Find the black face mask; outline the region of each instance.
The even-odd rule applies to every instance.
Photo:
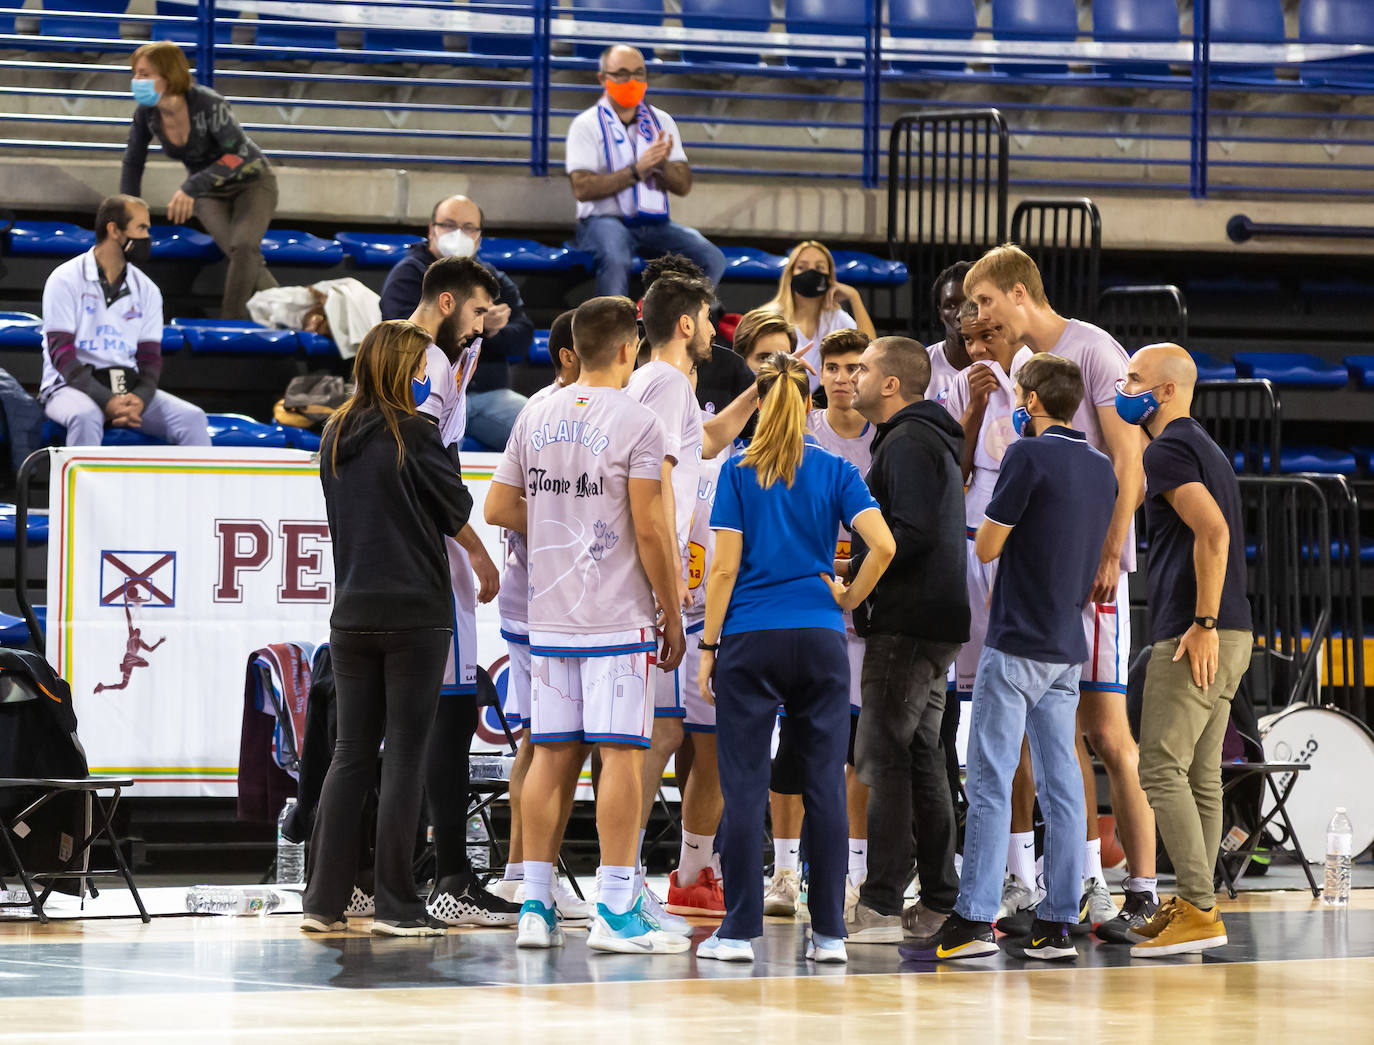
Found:
[[[829,278],[826,273],[816,269],[811,269],[796,273],[792,276],[790,287],[793,293],[805,298],[816,298],[825,294],[829,287]]]
[[[123,246],[123,254],[127,262],[137,265],[142,265],[147,263],[151,256],[151,238],[146,237],[142,238],[129,238]]]

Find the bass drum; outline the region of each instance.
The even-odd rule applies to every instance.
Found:
[[[1324,863],[1326,848],[1326,830],[1337,806],[1345,807],[1353,828],[1352,855],[1357,856],[1374,844],[1374,733],[1363,722],[1346,712],[1333,708],[1298,704],[1259,719],[1264,755],[1269,762],[1307,762],[1313,768],[1299,775],[1285,806],[1308,862]],[[1274,800],[1266,786],[1261,809],[1265,815],[1274,807]],[[1269,830],[1283,830],[1279,820],[1270,822]],[[1286,784],[1286,777],[1273,781],[1281,790]]]

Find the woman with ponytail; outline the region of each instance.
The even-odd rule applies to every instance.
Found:
[[[848,736],[849,669],[842,612],[866,599],[894,554],[894,539],[856,467],[823,449],[805,431],[810,394],[807,367],[796,358],[777,352],[764,361],[756,376],[760,407],[756,431],[747,452],[722,466],[711,521],[717,542],[708,580],[698,683],[705,701],[716,704],[718,765],[722,791],[728,812],[719,835],[726,914],[719,930],[698,948],[699,958],[752,961],[752,938],[762,934],[763,872],[760,842],[768,796],[770,745],[778,706],[784,707],[794,730],[805,776],[803,796],[810,863],[811,936],[806,956],[818,961],[845,962],[843,906],[847,869],[845,776]],[[847,588],[832,576],[835,533],[841,524],[858,533],[871,551]]]

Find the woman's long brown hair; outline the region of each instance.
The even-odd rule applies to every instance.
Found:
[[[334,432],[334,439],[331,448],[331,468],[336,476],[338,441],[350,426],[357,423],[364,412],[374,410],[380,413],[397,446],[397,468],[404,461],[404,443],[399,427],[402,417],[416,413],[412,381],[432,340],[431,336],[426,330],[407,320],[383,321],[371,329],[365,337],[354,360],[354,392],[332,416],[326,426],[326,433]]]

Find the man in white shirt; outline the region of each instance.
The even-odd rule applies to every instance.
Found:
[[[615,44],[602,52],[597,80],[605,90],[597,104],[574,117],[567,134],[565,166],[577,204],[576,246],[594,256],[597,295],[626,296],[633,254],[649,259],[673,252],[684,254],[701,267],[714,287],[725,270],[723,253],[694,229],[674,223],[669,219],[669,194],[685,196],[692,188],[692,174],[675,122],[666,112],[643,102],[648,80],[643,55],[633,47]]]
[[[139,198],[121,195],[103,199],[96,214],[96,244],[91,250],[58,266],[48,278],[43,293],[44,370],[39,398],[48,417],[66,428],[66,445],[101,445],[105,426],[134,428],[178,445],[210,446],[205,412],[198,407],[159,390],[163,328],[162,297],[157,287],[133,262],[145,262],[151,251],[149,207]]]

